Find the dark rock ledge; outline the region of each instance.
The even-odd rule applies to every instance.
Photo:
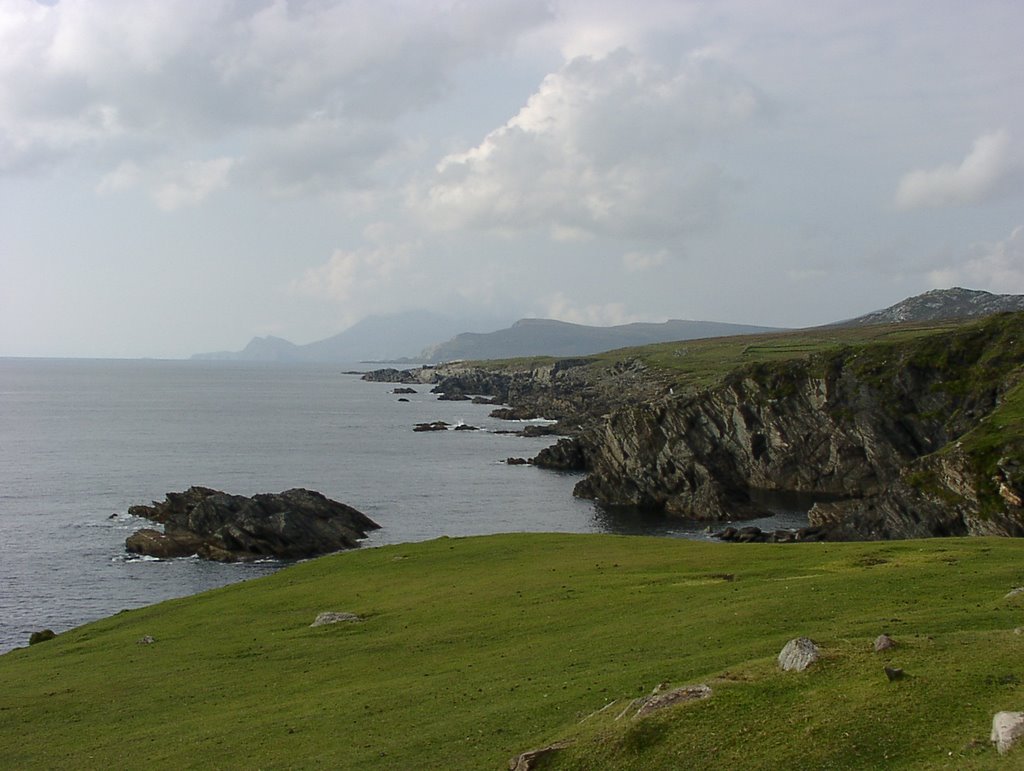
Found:
[[[129,514],[164,525],[163,532],[148,528],[137,531],[125,540],[128,552],[161,558],[170,558],[197,555],[204,559],[225,562],[248,561],[266,558],[299,559],[357,547],[368,531],[380,527],[356,509],[328,498],[317,492],[299,488],[276,494],[260,494],[250,497],[229,494],[208,488],[194,486],[185,491],[168,493],[165,501],[129,507]]]

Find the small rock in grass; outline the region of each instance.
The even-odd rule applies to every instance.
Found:
[[[145,635],[138,640],[137,643],[138,644],[148,645],[156,643],[156,639],[149,635]]]
[[[800,637],[789,641],[783,648],[778,657],[778,665],[784,671],[803,671],[820,658],[820,652],[818,647],[811,639],[804,637]]]
[[[886,666],[884,670],[887,677],[890,682],[904,678],[904,672],[902,668],[895,668]]]
[[[875,639],[873,646],[874,652],[879,652],[893,648],[896,644],[894,640],[887,634],[882,634]]]
[[[1024,587],[1015,587],[1006,594],[1004,598],[1011,598],[1018,595],[1024,593]]]
[[[544,747],[528,751],[520,754],[512,758],[509,762],[508,768],[512,771],[529,771],[536,768],[536,761],[543,759],[553,753],[572,745],[575,740],[560,740]]]
[[[57,636],[51,629],[44,629],[36,632],[32,632],[29,638],[29,646],[34,645],[38,643],[48,641],[53,639]]]
[[[1024,734],[1024,712],[1001,711],[995,714],[993,718],[990,742],[995,743],[999,754],[1005,754]]]
[[[320,612],[310,627],[315,627],[343,622],[357,622],[363,620],[355,614],[347,612]]]
[[[639,718],[657,710],[683,702],[706,699],[712,695],[712,689],[704,684],[685,686],[662,692],[649,696],[641,700],[634,717]]]

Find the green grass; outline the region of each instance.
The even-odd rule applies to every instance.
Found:
[[[818,328],[753,335],[722,337],[654,344],[640,347],[619,349],[582,358],[589,359],[592,363],[586,366],[594,377],[622,362],[636,360],[650,368],[650,376],[671,382],[673,386],[696,390],[717,384],[728,374],[746,365],[808,358],[814,355],[840,350],[847,347],[906,343],[961,328],[967,322],[959,321],[893,324],[844,328]],[[559,360],[554,357],[525,357],[515,359],[493,360],[465,363],[492,371],[511,370],[528,371],[549,366]]]
[[[566,737],[580,741],[554,758],[556,768],[995,768],[1024,762],[1023,750],[1000,761],[986,740],[994,711],[1024,709],[1024,637],[1012,631],[1024,622],[1024,596],[1005,599],[1008,590],[1024,583],[1024,542],[978,539],[839,544],[737,545],[632,537],[565,535],[508,535],[435,541],[352,552],[303,563],[262,579],[134,611],[60,634],[55,640],[0,656],[0,768],[292,768],[499,769],[516,753]],[[636,722],[613,721],[619,705],[584,720],[612,700],[622,705],[663,681],[678,685],[706,682],[715,690],[709,701],[678,706]],[[806,674],[779,673],[773,659],[788,638],[806,634],[824,647],[825,659]],[[308,624],[322,610],[348,610],[364,616],[364,622],[311,629]],[[895,637],[900,646],[888,654],[872,654],[871,641],[883,631]],[[881,670],[886,663],[905,668],[909,678],[890,684]],[[144,634],[157,639],[153,645],[137,644]]]

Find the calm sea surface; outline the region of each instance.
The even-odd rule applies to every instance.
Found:
[[[25,644],[31,631],[46,628],[60,631],[113,613],[272,572],[280,563],[224,565],[189,559],[162,561],[133,559],[124,552],[125,536],[148,523],[126,516],[127,508],[197,484],[245,495],[305,486],[360,509],[381,525],[363,547],[431,538],[515,531],[607,532],[702,537],[703,525],[604,510],[570,495],[578,477],[503,463],[508,456],[531,457],[552,441],[494,433],[517,426],[487,417],[491,407],[438,400],[424,388],[400,403],[391,384],[368,383],[331,365],[285,366],[217,362],[0,359],[0,653]],[[413,433],[413,424],[437,420],[474,425],[486,430]],[[770,519],[767,527],[801,523],[801,514]]]

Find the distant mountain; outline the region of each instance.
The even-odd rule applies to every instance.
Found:
[[[298,345],[277,337],[255,337],[243,350],[235,352],[226,351],[197,354],[192,359],[205,360],[352,363],[362,361],[392,361],[417,357],[424,348],[473,327],[494,328],[501,321],[450,317],[427,311],[411,311],[403,313],[367,317],[339,334],[313,343]]]
[[[225,351],[197,354],[190,357],[194,360],[221,360],[265,362],[278,361],[295,361],[300,360],[300,347],[282,338],[271,336],[253,338],[250,342],[242,351],[234,352]]]
[[[663,323],[637,323],[607,327],[588,326],[547,319],[522,319],[508,328],[485,334],[463,333],[446,342],[425,350],[422,357],[428,361],[475,360],[541,355],[560,356],[581,356],[619,348],[682,340],[759,333],[778,330],[773,328],[715,322],[674,320]]]
[[[857,326],[877,324],[908,322],[925,322],[961,318],[979,318],[1000,312],[1024,310],[1024,295],[999,295],[984,291],[955,288],[933,290],[906,299],[885,309],[834,324],[833,326]]]

